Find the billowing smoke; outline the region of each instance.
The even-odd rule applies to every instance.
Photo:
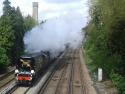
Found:
[[[67,46],[72,49],[75,49],[80,47],[82,43],[83,37],[84,39],[84,33],[83,35],[82,30],[84,23],[85,23],[84,18],[81,13],[77,11],[78,12],[68,13],[67,13],[61,16],[51,19],[48,20],[44,23],[37,26],[30,31],[25,34],[24,41],[26,48],[27,51],[31,53],[36,52],[43,51],[47,51],[51,52],[53,56],[57,55],[58,53],[63,51],[65,50]]]

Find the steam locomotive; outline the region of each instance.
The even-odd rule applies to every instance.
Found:
[[[41,52],[39,53],[29,54],[23,55],[17,60],[16,65],[15,73],[16,83],[19,84],[28,84],[28,85],[33,83],[33,82],[37,77],[39,74],[41,70],[42,69],[46,68],[52,60],[50,57],[50,54],[46,52]]]

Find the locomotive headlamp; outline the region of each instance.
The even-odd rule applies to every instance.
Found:
[[[19,70],[17,68],[15,71],[15,74],[19,73]]]
[[[34,74],[35,73],[34,70],[31,70],[31,73]]]

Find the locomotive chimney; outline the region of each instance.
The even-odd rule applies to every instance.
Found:
[[[38,24],[38,2],[33,2],[33,9],[32,16]]]

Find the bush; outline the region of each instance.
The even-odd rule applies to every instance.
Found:
[[[4,72],[6,69],[9,63],[9,60],[6,54],[6,50],[2,48],[0,48],[0,73]]]
[[[99,67],[101,67],[107,75],[109,79],[110,76],[114,84],[118,89],[120,94],[125,94],[125,79],[124,81],[125,75],[125,14],[124,9],[125,11],[125,6],[123,5],[125,1],[123,0],[94,0],[96,1],[90,0],[91,1],[90,12],[91,20],[85,30],[87,35],[86,39],[85,48],[87,56],[90,58],[92,64],[94,64],[96,69]],[[114,72],[111,71],[113,70]]]
[[[114,85],[118,88],[119,94],[125,94],[125,78],[121,75],[117,73],[112,72],[110,75],[112,81]]]

